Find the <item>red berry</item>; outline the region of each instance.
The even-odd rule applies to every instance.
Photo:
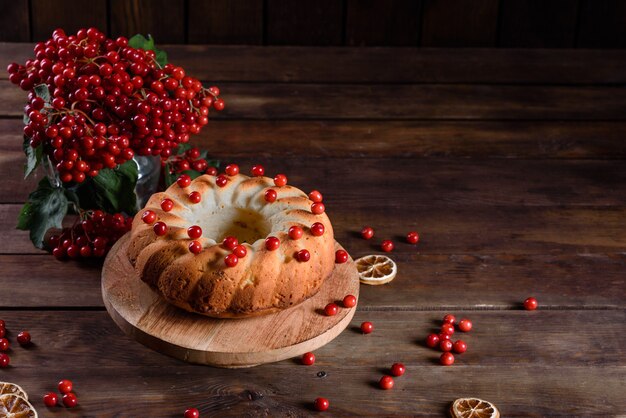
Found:
[[[472,322],[468,319],[461,319],[458,324],[459,331],[460,330],[464,332],[469,332],[472,328]]]
[[[447,334],[451,335],[454,334],[455,330],[453,325],[449,323],[444,323],[441,327],[441,332]]]
[[[27,331],[21,331],[17,336],[17,340],[20,345],[25,346],[31,343],[31,336],[29,332]]]
[[[316,203],[322,202],[323,198],[322,194],[318,191],[316,190],[312,190],[308,195],[309,199]]]
[[[264,195],[265,200],[268,202],[272,203],[272,202],[276,201],[277,197],[277,193],[276,191],[272,189],[267,189]]]
[[[70,380],[66,379],[62,379],[58,384],[58,388],[59,392],[64,394],[72,392],[73,388],[73,384]]]
[[[8,367],[10,362],[10,358],[7,354],[3,353],[0,353],[0,368],[4,368]]]
[[[271,236],[267,238],[266,237],[265,244],[267,250],[273,251],[279,248],[280,244],[280,240],[275,237]]]
[[[319,222],[316,222],[311,225],[310,230],[312,235],[317,236],[321,236],[325,233],[325,228],[323,224]]]
[[[443,333],[441,333],[438,334],[438,337],[440,341],[443,340],[450,340],[452,335],[441,332]]]
[[[194,254],[199,254],[201,251],[202,253],[202,246],[199,241],[194,240],[190,242],[188,246],[189,251]]]
[[[1,328],[0,329],[0,338],[3,338],[4,337],[6,333],[6,329],[3,327]]]
[[[335,262],[339,264],[342,264],[347,262],[349,257],[347,252],[344,250],[337,250],[335,254]]]
[[[198,418],[200,417],[200,413],[198,409],[196,408],[189,408],[185,410],[184,414],[184,418]]]
[[[417,232],[413,231],[411,232],[409,232],[406,237],[407,242],[411,244],[417,244],[417,243],[419,240],[419,236]]]
[[[223,175],[218,175],[220,176],[217,176],[215,181],[217,186],[220,187],[224,187],[226,186],[228,182],[228,178],[227,177]]]
[[[187,233],[190,239],[197,239],[201,237],[202,235],[202,228],[197,225],[192,225],[187,229]]]
[[[433,333],[432,333],[428,335],[426,339],[426,345],[431,348],[434,348],[438,346],[439,344],[440,339],[438,335]]]
[[[189,194],[189,198],[190,202],[195,204],[200,203],[200,202],[202,198],[201,194],[197,191],[194,191]]]
[[[394,249],[394,245],[392,241],[390,240],[385,240],[383,241],[382,242],[381,247],[384,252],[390,252]]]
[[[58,402],[58,398],[57,396],[54,392],[50,392],[43,396],[43,398],[44,404],[48,407],[52,407],[56,406]]]
[[[537,300],[533,297],[528,297],[524,302],[524,309],[527,310],[536,310],[538,306],[538,304]]]
[[[141,217],[144,223],[148,224],[152,224],[156,219],[156,213],[150,210],[146,210],[142,215],[142,217]]]
[[[263,176],[265,172],[265,171],[264,167],[261,165],[254,165],[251,170],[252,176],[257,177]]]
[[[449,340],[441,340],[439,344],[439,347],[441,351],[447,352],[451,351],[453,347],[453,343]]]
[[[315,410],[320,411],[325,411],[329,409],[329,404],[330,406],[328,399],[319,397],[320,398],[316,398],[314,402],[314,406]]]
[[[239,166],[236,164],[230,164],[225,167],[225,173],[230,176],[234,176],[238,174],[239,174]]]
[[[357,305],[357,298],[353,295],[346,295],[344,298],[342,303],[345,308],[351,308]]]
[[[291,226],[288,231],[289,236],[292,240],[296,240],[300,239],[303,235],[303,231],[301,227],[297,226]]]
[[[337,314],[339,309],[338,305],[337,305],[334,303],[330,303],[326,305],[324,309],[324,312],[326,316],[333,316]]]
[[[171,200],[166,198],[161,201],[161,207],[163,211],[168,212],[172,210],[174,206],[174,202]]]
[[[453,364],[455,360],[453,354],[449,352],[444,352],[440,357],[440,364],[448,366]]]
[[[78,400],[75,394],[70,392],[63,395],[62,400],[63,404],[68,408],[72,408],[78,405]]]
[[[163,222],[156,222],[153,227],[153,230],[157,236],[162,236],[166,234],[168,230],[168,229],[167,225]]]
[[[232,236],[228,236],[224,238],[223,243],[222,243],[225,248],[231,251],[233,251],[239,244],[238,240],[236,237]]]
[[[217,111],[221,111],[224,110],[225,106],[225,103],[223,99],[220,98],[214,101],[213,106]]]
[[[362,333],[367,334],[372,333],[374,329],[374,327],[372,323],[370,322],[363,322],[360,327]]]
[[[315,362],[315,356],[313,353],[309,352],[308,352],[304,354],[303,355],[301,361],[303,365],[313,365]]]
[[[325,212],[325,208],[324,204],[320,202],[321,203],[313,203],[311,206],[311,212],[314,214],[321,214]]]
[[[458,353],[459,354],[463,353],[467,350],[467,346],[465,342],[461,340],[458,340],[454,342],[453,347],[454,352]]]
[[[190,176],[186,174],[181,174],[177,180],[177,183],[179,187],[184,188],[188,187],[191,183],[191,181],[192,181]]]
[[[405,372],[406,371],[405,366],[401,363],[394,363],[391,368],[391,374],[394,376],[402,376]]]
[[[8,339],[4,338],[0,338],[0,351],[7,351],[10,345]]]
[[[244,258],[247,254],[247,250],[245,246],[243,245],[239,245],[233,249],[233,254],[234,254],[239,258]]]
[[[66,251],[68,256],[71,258],[76,258],[79,256],[80,252],[80,247],[76,245],[73,244],[69,246]]]
[[[6,325],[5,321],[0,319],[0,328],[5,328],[6,326]],[[57,235],[57,242],[59,238]],[[56,244],[55,245],[51,245],[51,246],[55,246]]]
[[[215,176],[217,175],[218,171],[216,167],[211,166],[206,169],[205,174]]]
[[[85,245],[80,248],[80,253],[81,257],[86,258],[92,257],[91,256],[93,252],[92,249],[89,245]]]
[[[456,320],[455,316],[451,314],[448,314],[443,317],[443,323],[446,323],[454,325],[454,324]]]
[[[382,376],[379,382],[379,386],[381,389],[388,390],[392,389],[394,385],[394,381],[392,377],[387,375],[383,375],[385,376]]]
[[[235,254],[228,254],[225,258],[225,264],[229,267],[235,267],[238,263],[239,259],[238,258]]]
[[[374,235],[374,231],[372,227],[366,226],[361,231],[361,235],[364,239],[368,240],[372,238]]]
[[[288,180],[287,177],[283,174],[277,174],[274,178],[274,184],[279,187],[281,187],[286,185]]]
[[[310,260],[311,256],[309,251],[305,249],[302,249],[296,253],[296,257],[299,262],[307,262]]]

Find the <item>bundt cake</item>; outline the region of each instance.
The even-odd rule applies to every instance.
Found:
[[[149,285],[167,301],[188,311],[219,318],[246,317],[274,312],[297,304],[316,294],[325,279],[333,271],[335,260],[335,245],[332,226],[324,210],[321,193],[314,191],[308,195],[299,189],[286,184],[288,178],[279,174],[273,179],[259,175],[252,177],[240,174],[237,165],[228,165],[226,174],[201,176],[192,181],[189,176],[183,175],[164,192],[154,194],[133,221],[127,254],[140,279]]]

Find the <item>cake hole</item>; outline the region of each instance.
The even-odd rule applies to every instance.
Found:
[[[214,212],[201,219],[197,222],[201,227],[203,231],[203,236],[210,238],[219,243],[227,236],[236,236],[240,243],[247,243],[252,244],[260,239],[265,239],[271,230],[270,225],[262,215],[255,211],[245,209],[229,207],[219,208]]]

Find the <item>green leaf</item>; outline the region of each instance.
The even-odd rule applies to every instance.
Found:
[[[41,84],[34,87],[34,91],[36,95],[36,96],[41,97],[44,101],[46,103],[50,103],[51,97],[49,90],[46,84]]]
[[[163,67],[168,63],[167,59],[167,55],[165,51],[161,50],[155,49],[155,58],[158,64],[162,67]]]
[[[30,122],[30,120],[29,116],[25,113],[24,112],[23,119],[23,124],[26,125]]]
[[[24,136],[23,146],[23,150],[27,158],[26,163],[24,167],[24,178],[28,177],[42,161],[43,151],[43,147],[41,144],[34,148],[30,146],[30,141],[28,137]]]
[[[46,232],[51,228],[61,228],[63,219],[67,213],[68,207],[68,202],[63,188],[57,188],[52,186],[47,178],[43,178],[40,182],[37,189],[29,195],[28,200],[22,208],[18,217],[17,229],[30,230],[30,239],[37,248],[43,248],[43,240]]]
[[[100,170],[97,176],[93,178],[93,186],[92,191],[95,204],[107,212],[112,213],[123,211],[130,215],[136,213],[136,198],[135,189],[138,178],[138,170],[135,161],[130,160],[114,169],[104,169]]]
[[[150,50],[154,51],[155,55],[155,59],[160,66],[162,67],[167,64],[167,56],[166,52],[161,50],[157,49],[155,45],[154,39],[149,33],[147,38],[140,34],[137,34],[129,39],[129,46],[134,48],[146,50]]]

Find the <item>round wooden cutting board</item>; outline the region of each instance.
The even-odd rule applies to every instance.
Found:
[[[187,312],[168,303],[137,277],[133,268],[126,256],[128,233],[114,245],[104,263],[102,274],[102,294],[106,308],[114,320],[125,332],[152,349],[188,362],[230,368],[248,367],[294,357],[321,347],[339,335],[349,324],[357,308],[346,309],[341,307],[337,315],[330,317],[323,315],[323,309],[327,303],[341,301],[345,295],[352,294],[358,297],[359,287],[358,274],[352,258],[346,264],[336,264],[333,272],[316,295],[301,304],[277,313],[245,319],[217,319]],[[337,250],[342,247],[336,243]]]

